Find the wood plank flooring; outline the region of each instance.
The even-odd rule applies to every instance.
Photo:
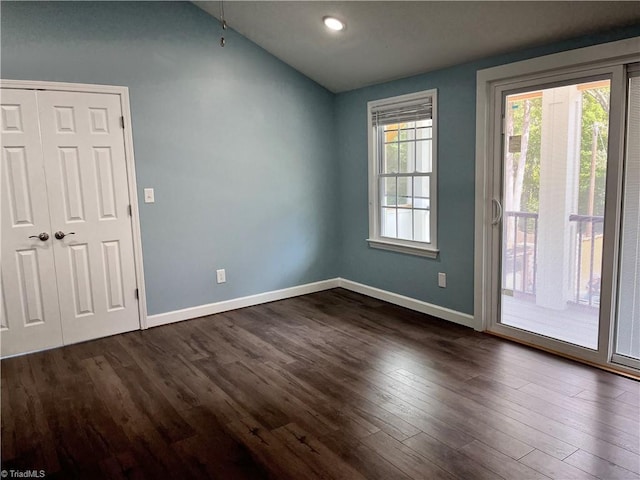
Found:
[[[640,383],[341,289],[333,290],[1,361],[2,470],[44,470],[50,478],[99,478],[344,479],[640,479]]]

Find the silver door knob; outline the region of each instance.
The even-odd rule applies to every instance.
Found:
[[[69,235],[73,235],[76,233],[74,232],[70,232],[65,234],[65,233],[61,231],[58,231],[54,233],[55,238],[59,240],[62,240],[65,236]]]
[[[48,240],[49,238],[49,234],[45,232],[43,232],[38,235],[30,236],[28,237],[31,238],[37,238],[42,241],[44,242]]]

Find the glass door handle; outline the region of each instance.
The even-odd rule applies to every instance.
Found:
[[[498,225],[502,219],[503,213],[503,208],[500,201],[496,199],[492,199],[492,201],[496,206],[496,217],[493,218],[491,223],[493,224],[491,225]]]

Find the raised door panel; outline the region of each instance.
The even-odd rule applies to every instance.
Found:
[[[82,222],[85,220],[84,209],[84,203],[82,193],[82,187],[80,173],[80,157],[78,148],[72,147],[63,147],[58,149],[58,158],[62,183],[62,199],[66,224],[77,222]]]
[[[1,245],[2,252],[1,283],[2,305],[0,311],[0,333],[1,353],[3,357],[62,345],[62,333],[58,301],[48,203],[38,119],[37,99],[35,91],[11,89],[2,89],[2,99],[0,107],[0,132],[2,140],[1,212],[2,216]],[[42,241],[37,237],[42,232],[50,236],[48,240]]]
[[[29,183],[27,161],[27,153],[25,147],[17,147],[5,146],[3,149],[3,154],[6,165],[6,185],[8,196],[7,202],[11,215],[11,224],[13,227],[22,226],[34,226],[34,220],[32,195],[29,188]]]
[[[38,93],[46,173],[53,231],[63,231],[66,236],[62,239],[53,239],[65,344],[137,329],[139,325],[131,219],[128,213],[129,200],[123,129],[120,124],[121,108],[119,95],[45,91]]]

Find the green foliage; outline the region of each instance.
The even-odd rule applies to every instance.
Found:
[[[594,215],[603,215],[604,209],[609,113],[608,111],[610,87],[600,87],[582,92],[582,119],[580,141],[580,160],[578,194],[578,214],[588,214],[589,196],[594,125],[598,127],[595,149],[595,176]],[[526,154],[526,161],[521,200],[521,211],[530,212],[537,212],[539,207],[540,162],[541,144],[542,98],[538,97],[509,103],[508,107],[512,109],[513,129],[514,135],[522,135],[524,107],[524,101],[530,102],[529,144]],[[520,154],[515,154],[515,161],[520,161]]]
[[[604,215],[606,169],[609,122],[609,114],[608,110],[610,90],[609,86],[595,89],[584,91],[582,95],[582,121],[580,155],[579,192],[578,214],[587,214],[588,210],[592,155],[595,150],[595,182],[594,215]],[[596,145],[593,145],[594,124],[597,128]]]
[[[528,147],[526,155],[526,160],[521,202],[521,211],[530,212],[537,212],[539,207],[540,160],[542,109],[542,100],[540,97],[526,100],[530,102],[529,139]],[[524,100],[513,103],[519,107],[513,110],[514,126],[514,132],[523,133],[522,130],[524,106]]]
[[[416,143],[411,140],[423,143],[431,140],[431,126],[425,120],[416,122],[407,122],[385,126],[383,136],[384,159],[382,169],[384,173],[398,173],[413,174],[416,169]],[[412,181],[400,178],[397,183],[391,182],[385,185],[383,191],[385,205],[405,205],[413,200],[413,192]]]

